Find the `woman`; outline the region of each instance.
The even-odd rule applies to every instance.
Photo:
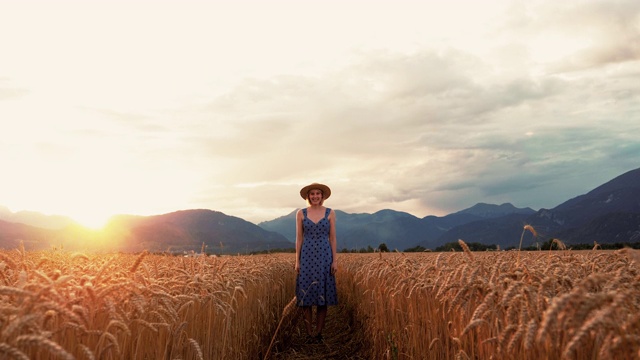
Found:
[[[330,197],[331,191],[329,187],[323,184],[313,183],[304,187],[300,191],[301,197],[307,201],[308,207],[298,211],[296,215],[296,254],[295,269],[297,273],[296,288],[297,306],[302,307],[308,336],[314,341],[319,342],[323,341],[322,334],[328,305],[337,305],[337,294],[335,276],[337,270],[336,255],[336,233],[335,228],[336,216],[334,211],[323,206],[323,202]],[[316,325],[314,330],[312,324],[312,305],[317,307]]]

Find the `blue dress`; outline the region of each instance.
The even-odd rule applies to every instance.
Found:
[[[307,209],[302,209],[304,217],[302,222],[303,230],[303,242],[300,255],[300,271],[297,277],[296,284],[297,306],[312,306],[337,305],[337,293],[335,277],[331,272],[331,265],[333,261],[333,253],[329,241],[330,223],[328,219],[331,209],[327,208],[324,217],[316,223],[315,223],[307,217]]]

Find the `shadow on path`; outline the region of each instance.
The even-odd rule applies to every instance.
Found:
[[[355,311],[347,303],[329,307],[323,334],[324,341],[320,343],[310,342],[307,336],[301,311],[296,308],[289,316],[285,317],[281,329],[274,341],[274,345],[269,359],[369,359],[368,352],[369,347],[366,341],[362,324],[356,317]]]

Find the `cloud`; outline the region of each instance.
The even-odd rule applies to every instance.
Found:
[[[515,43],[524,43],[533,57],[543,63],[543,67],[550,73],[563,73],[602,67],[611,64],[640,60],[640,28],[637,21],[640,16],[640,3],[633,0],[619,0],[609,1],[595,0],[592,1],[523,3],[511,6],[509,14],[503,24],[502,31],[511,32],[511,40]]]
[[[19,97],[24,96],[30,92],[26,89],[12,85],[10,79],[4,78],[0,76],[0,101],[6,99]]]
[[[116,5],[75,9],[84,16],[66,17],[67,8],[54,6],[55,16],[40,19],[51,32],[42,48],[38,32],[28,32],[6,45],[16,53],[21,43],[34,43],[26,63],[17,57],[6,60],[0,80],[0,100],[12,106],[0,108],[0,118],[15,121],[3,140],[9,154],[29,159],[33,167],[51,169],[45,159],[69,173],[59,175],[58,184],[94,184],[98,188],[111,188],[123,198],[137,199],[132,208],[143,209],[140,204],[208,208],[256,221],[272,219],[305,204],[297,195],[300,186],[312,181],[327,182],[334,191],[330,206],[353,212],[372,212],[388,207],[422,216],[461,210],[478,202],[511,202],[518,206],[551,207],[637,166],[640,98],[638,1],[623,1],[518,2],[388,3],[313,3],[313,12],[298,3],[257,4],[252,14],[246,13],[246,4],[190,3],[186,6],[133,4],[130,12]],[[0,26],[26,29],[35,24],[15,18]],[[43,49],[59,49],[52,58],[38,56]],[[115,18],[122,25],[113,32],[104,30]],[[25,85],[23,94],[6,78]],[[115,208],[114,196],[103,196]],[[68,24],[63,27],[50,26],[52,21]],[[77,42],[87,45],[79,52]]]
[[[212,99],[202,116],[212,120],[204,127],[208,130],[195,140],[201,150],[218,159],[226,174],[223,184],[255,184],[251,187],[227,188],[229,197],[235,197],[248,208],[264,208],[280,203],[295,204],[295,185],[318,180],[327,180],[349,195],[349,201],[334,199],[342,208],[363,211],[374,206],[411,206],[418,211],[415,200],[440,208],[459,210],[479,201],[520,202],[522,206],[549,207],[559,199],[554,189],[566,189],[562,180],[604,161],[611,142],[632,144],[632,139],[623,139],[630,129],[626,111],[633,105],[605,110],[601,104],[611,100],[638,104],[638,95],[629,84],[629,74],[622,76],[618,86],[590,74],[574,79],[553,75],[501,74],[487,80],[486,74],[494,65],[475,55],[451,49],[447,51],[426,50],[412,53],[370,52],[345,66],[322,76],[281,76],[247,79],[227,93]],[[610,127],[596,113],[586,110],[592,107],[621,123],[619,127]],[[582,190],[598,184],[585,182],[575,188]],[[605,92],[596,90],[605,85]]]

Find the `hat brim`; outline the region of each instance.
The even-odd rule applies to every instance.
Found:
[[[303,187],[300,191],[300,196],[305,200],[307,200],[308,194],[310,190],[316,189],[321,190],[323,194],[323,200],[325,200],[329,198],[331,194],[331,192],[330,188],[326,185],[318,183],[313,183]]]

